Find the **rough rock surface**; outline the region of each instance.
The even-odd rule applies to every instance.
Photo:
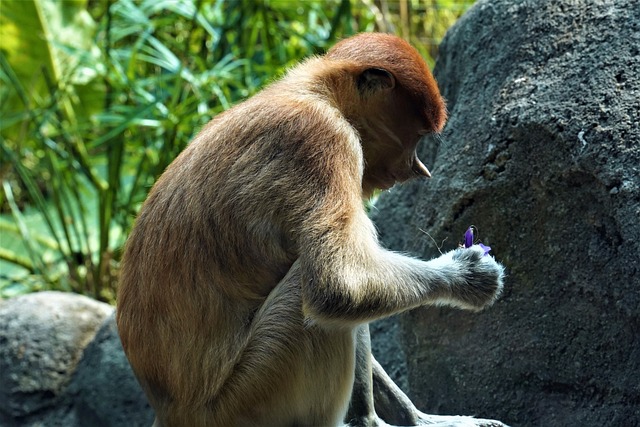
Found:
[[[112,310],[108,305],[99,303],[90,298],[54,292],[42,292],[14,298],[0,304],[0,424],[5,425],[21,424],[29,419],[30,415],[45,411],[56,405],[63,395],[69,380],[75,369],[85,347],[91,340],[104,319]]]
[[[405,393],[409,390],[407,374],[407,356],[404,352],[401,326],[397,316],[380,320],[370,324],[371,343],[372,353],[375,358],[385,369],[388,374],[394,381]]]
[[[430,181],[413,183],[382,195],[374,215],[385,246],[429,258],[455,247],[470,224],[477,226],[480,240],[493,248],[492,253],[506,265],[508,274],[504,296],[491,308],[477,315],[447,308],[422,308],[400,316],[401,338],[407,359],[410,395],[426,412],[468,414],[496,418],[516,426],[613,426],[640,425],[640,146],[640,8],[635,0],[495,0],[479,2],[450,30],[441,47],[435,73],[449,107],[450,119],[431,165],[434,177]]]
[[[0,302],[0,426],[6,427],[19,426],[76,427],[93,426],[150,426],[154,415],[132,373],[121,347],[110,306],[76,294],[53,292],[42,292],[27,295]]]
[[[435,175],[429,182],[414,182],[383,195],[374,214],[386,246],[428,258],[455,247],[468,225],[476,225],[480,238],[509,269],[504,297],[485,313],[473,314],[446,308],[423,308],[372,326],[374,351],[402,386],[406,380],[417,406],[431,413],[468,414],[501,419],[515,426],[640,426],[640,101],[640,11],[635,0],[482,0],[450,31],[443,44],[436,72],[452,116],[440,144],[424,146],[422,156]],[[132,374],[119,343],[111,307],[77,295],[43,292],[0,302],[0,426],[148,426],[154,417]]]
[[[74,408],[79,422],[78,426],[143,427],[151,426],[154,419],[154,414],[140,386],[135,378],[122,348],[115,321],[115,315],[111,315],[102,325],[95,338],[87,347],[76,372],[69,386],[69,394],[73,396]]]

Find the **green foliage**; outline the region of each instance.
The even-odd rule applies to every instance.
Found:
[[[433,65],[438,53],[438,46],[450,26],[476,1],[473,0],[363,0],[363,2],[370,5],[375,17],[377,29],[381,31],[395,33],[410,41],[421,53],[430,65]]]
[[[285,0],[115,0],[105,1],[3,0],[0,9],[0,176],[2,183],[0,196],[0,297],[42,289],[60,289],[84,293],[106,301],[113,301],[121,248],[138,210],[153,182],[176,155],[211,117],[251,94],[305,56],[321,53],[339,38],[361,31],[391,30],[410,15],[410,37],[417,41],[427,30],[419,25],[433,18],[422,14],[420,7],[442,8],[452,1],[404,0],[393,2],[334,0],[295,1]],[[400,7],[417,13],[400,17]],[[460,9],[442,25],[450,26]]]
[[[0,9],[0,37],[3,60],[1,77],[3,84],[0,94],[2,102],[2,125],[3,136],[8,134],[13,138],[20,137],[21,129],[16,126],[29,117],[29,109],[37,107],[54,87],[64,91],[74,91],[75,99],[62,99],[66,115],[75,122],[86,121],[92,113],[99,111],[102,106],[102,92],[94,85],[98,83],[92,66],[82,66],[88,60],[98,60],[100,52],[92,41],[92,35],[95,31],[95,23],[85,9],[85,1],[64,2],[64,7],[53,0],[35,2],[29,1],[4,1]],[[11,72],[5,72],[7,60],[11,65]],[[21,107],[26,104],[27,109]]]

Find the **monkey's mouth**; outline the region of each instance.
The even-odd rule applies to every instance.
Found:
[[[423,177],[430,178],[431,174],[427,167],[422,163],[415,153],[409,158],[409,162],[405,162],[399,167],[374,171],[370,171],[369,175],[373,180],[375,188],[386,190],[392,187],[397,183],[402,183],[418,177]]]
[[[423,176],[429,178],[431,177],[431,174],[427,167],[422,163],[415,153],[412,160],[412,164],[411,168],[414,173],[419,176]]]

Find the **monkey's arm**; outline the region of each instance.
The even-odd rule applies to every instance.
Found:
[[[296,209],[301,231],[298,236],[304,307],[306,315],[319,321],[343,325],[347,322],[364,323],[422,305],[431,304],[448,305],[465,309],[479,310],[491,304],[502,291],[503,267],[477,245],[452,251],[428,262],[389,251],[380,246],[375,229],[362,204],[363,164],[354,141],[346,139],[336,141],[315,141],[315,146],[300,148],[295,154],[305,158],[295,160],[299,184],[295,187],[296,199],[305,204]],[[323,157],[312,147],[333,143],[336,153],[329,157]]]
[[[310,244],[301,251],[304,302],[307,314],[320,321],[343,323],[347,321],[358,323],[366,322],[425,304],[439,304],[474,310],[479,310],[492,303],[502,291],[503,267],[476,245],[466,249],[456,249],[428,262],[384,250],[378,243],[373,226],[363,211],[354,213],[346,222],[321,231],[314,244]]]

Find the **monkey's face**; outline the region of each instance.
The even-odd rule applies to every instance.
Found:
[[[386,190],[397,183],[420,177],[431,177],[430,172],[417,156],[417,147],[423,136],[434,133],[439,129],[435,129],[430,121],[410,99],[408,95],[400,88],[395,88],[380,99],[380,105],[376,110],[380,112],[374,120],[363,120],[363,124],[361,131],[365,168],[363,179],[363,191],[366,197],[376,189]]]
[[[396,183],[420,176],[429,176],[429,172],[416,156],[416,147],[423,135],[440,131],[446,119],[446,109],[435,80],[420,53],[405,41],[392,35],[376,33],[362,33],[337,43],[327,54],[326,58],[347,71],[354,79],[353,91],[347,90],[348,96],[342,95],[342,111],[357,128],[360,134],[365,164],[363,180],[363,193],[366,198],[376,189],[388,189]]]
[[[397,183],[401,183],[419,177],[431,177],[430,173],[428,169],[421,161],[417,155],[415,147],[420,138],[417,136],[413,148],[380,150],[365,150],[365,169],[363,179],[363,192],[367,197],[376,189],[387,190]]]

